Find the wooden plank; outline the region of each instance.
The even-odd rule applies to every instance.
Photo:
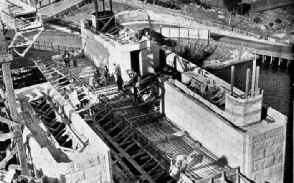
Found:
[[[0,63],[2,63],[9,62],[13,60],[12,54],[4,54],[6,55],[1,55],[0,59]]]
[[[120,156],[112,150],[111,151],[111,155],[113,155],[115,159],[119,164],[125,171],[130,179],[135,180],[137,179],[135,175],[131,172],[127,166],[122,160]]]
[[[179,132],[178,132],[162,137],[152,141],[154,143],[152,144],[157,144],[165,142],[175,138],[178,138],[186,135],[188,133],[185,131],[181,131]]]
[[[12,121],[1,116],[0,117],[0,122],[7,124],[10,126],[12,126],[17,123],[13,121]]]
[[[0,141],[4,142],[5,141],[9,139],[20,137],[22,135],[21,132],[17,131],[12,131],[12,132],[0,134]]]
[[[149,183],[155,183],[155,182],[150,175],[149,175],[143,170],[141,166],[136,163],[131,157],[131,156],[126,153],[116,142],[114,142],[108,134],[104,132],[105,131],[97,126],[95,126],[100,133],[113,145],[114,145],[119,152],[136,168]]]
[[[0,169],[5,169],[6,166],[9,160],[11,160],[16,153],[17,152],[17,148],[15,147],[11,152],[6,154],[6,156],[0,163]]]

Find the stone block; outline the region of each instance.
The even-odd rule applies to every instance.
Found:
[[[284,142],[285,136],[284,134],[281,134],[275,137],[275,143],[280,143]]]
[[[266,148],[265,155],[267,157],[275,154],[275,146],[270,146]]]
[[[259,170],[263,169],[263,161],[261,160],[259,161],[257,161],[253,163],[253,172],[257,172]]]
[[[284,148],[284,144],[283,143],[279,143],[275,145],[275,154],[279,153],[283,153]]]
[[[260,159],[264,158],[266,153],[265,154],[266,150],[264,149],[259,149],[261,150],[256,150],[252,152],[252,161],[260,160]]]
[[[84,171],[82,170],[71,174],[69,174],[65,175],[66,182],[69,183],[74,183],[79,182],[85,179]]]
[[[94,177],[98,177],[106,171],[103,171],[103,167],[105,166],[101,165],[98,165],[93,167],[92,167],[84,170],[85,174],[85,177],[86,179]]]
[[[274,164],[277,164],[283,162],[283,155],[284,157],[283,153],[278,153],[273,156],[275,156],[274,160]]]
[[[260,134],[252,136],[251,139],[251,140],[254,144],[254,142],[259,142],[260,141],[265,140],[266,136],[266,133],[260,133]]]
[[[273,167],[268,167],[270,168],[267,168],[263,170],[264,176],[265,177],[270,177],[268,176],[272,175],[273,171]]]
[[[258,150],[274,145],[274,144],[276,140],[276,139],[275,137],[271,137],[273,138],[266,139],[262,141],[257,142],[253,144],[253,150]]]
[[[273,182],[278,183],[282,182],[281,183],[283,182],[283,171],[281,171],[273,173]]]
[[[277,163],[279,164],[275,164],[273,167],[273,172],[275,172],[273,173],[278,172],[283,170],[283,163]]]
[[[259,171],[252,173],[252,178],[256,181],[257,180],[261,180],[263,177],[263,171],[259,170]]]
[[[267,168],[273,165],[274,165],[275,157],[274,155],[268,157],[267,158],[262,160],[262,168]]]
[[[266,138],[268,138],[279,135],[280,134],[284,133],[284,126],[280,126],[280,127],[270,130],[266,132]]]

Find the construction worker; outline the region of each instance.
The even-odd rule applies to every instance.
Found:
[[[170,176],[174,178],[174,179],[178,181],[180,180],[180,176],[182,172],[186,169],[187,165],[187,156],[185,155],[177,155],[176,158],[175,164],[171,158],[171,164],[169,172]]]
[[[115,68],[114,71],[115,69],[114,76],[115,76],[118,88],[118,92],[119,91],[123,90],[123,80],[121,74],[121,69],[119,65],[120,64],[113,63],[115,64],[113,64]]]
[[[72,52],[72,56],[74,68],[75,66],[77,68],[78,67],[77,64],[77,58],[75,57],[77,57],[73,49]]]
[[[133,81],[132,79],[133,87],[133,102],[134,104],[138,104],[139,103],[138,96],[138,89],[140,81],[140,76],[137,72],[133,72]]]
[[[70,55],[67,51],[66,49],[63,55],[64,60],[65,64],[65,68],[66,67],[70,68],[70,62],[69,58],[70,60]]]
[[[102,69],[102,75],[104,86],[106,86],[108,81],[108,70],[107,66],[104,66]]]

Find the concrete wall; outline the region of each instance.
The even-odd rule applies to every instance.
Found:
[[[110,149],[77,113],[72,108],[67,102],[50,83],[42,84],[20,89],[16,91],[17,98],[21,100],[29,101],[38,99],[45,94],[49,95],[56,103],[57,107],[61,108],[65,111],[66,115],[71,121],[71,127],[75,129],[80,138],[88,140],[88,145],[81,152],[73,151],[63,151],[55,147],[50,146],[49,143],[40,143],[40,138],[47,142],[48,136],[41,130],[36,133],[37,126],[30,127],[26,127],[23,134],[26,141],[25,143],[28,150],[28,157],[30,165],[34,167],[35,173],[39,176],[46,175],[49,179],[50,182],[96,182],[112,182],[112,173],[111,166]],[[55,155],[51,153],[55,151]],[[26,110],[31,110],[27,108]],[[33,114],[32,118],[34,118]]]
[[[248,162],[246,163],[248,167],[247,174],[251,179],[261,181],[266,181],[276,183],[282,183],[283,181],[284,166],[285,160],[284,162],[285,150],[285,138],[286,126],[277,126],[274,128],[248,137]]]
[[[247,174],[252,180],[267,181],[273,183],[283,183],[284,172],[286,139],[286,129],[287,117],[279,112],[271,108],[269,108],[267,112],[267,118],[272,120],[272,123],[268,123],[264,121],[258,124],[246,128],[247,132],[247,148],[248,154],[246,159],[247,163]]]
[[[219,158],[225,159],[230,167],[235,167],[240,166],[241,172],[251,179],[257,182],[266,181],[278,183],[282,183],[285,151],[285,138],[287,117],[272,109],[268,109],[267,118],[273,120],[273,123],[269,123],[264,120],[258,123],[247,126],[242,128],[236,127],[229,121],[222,117],[221,113],[212,107],[213,104],[209,104],[200,96],[196,94],[191,94],[191,90],[182,86],[179,81],[171,80],[164,82],[164,89],[165,93],[163,99],[162,110],[166,115],[171,120],[184,130],[188,131],[192,137],[199,141],[209,150]],[[180,88],[176,86],[181,86]]]
[[[127,70],[131,69],[131,51],[142,50],[139,57],[140,67],[142,76],[150,71],[148,71],[150,67],[155,67],[159,66],[159,51],[160,47],[153,42],[149,41],[134,43],[130,44],[122,45],[102,35],[94,35],[94,33],[86,29],[82,20],[81,32],[82,34],[82,45],[86,45],[85,50],[86,55],[92,60],[93,60],[96,66],[100,67],[106,65],[110,68],[110,73],[114,72],[113,62],[119,64],[121,68],[123,80],[127,80],[130,78],[127,74]]]
[[[165,94],[164,99],[165,107],[164,111],[167,117],[175,123],[181,127],[189,132],[192,137],[199,141],[209,150],[218,157],[220,158],[224,157],[227,161],[230,166],[235,167],[242,165],[243,159],[243,155],[244,145],[245,141],[243,137],[243,133],[239,130],[234,128],[224,119],[216,113],[212,112],[209,108],[199,101],[193,97],[189,95],[184,93],[178,88],[169,82],[165,82],[164,86],[165,88]]]

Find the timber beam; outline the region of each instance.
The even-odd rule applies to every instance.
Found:
[[[152,141],[153,144],[158,144],[162,143],[167,142],[170,140],[177,138],[179,138],[188,134],[187,133],[186,131],[181,131],[179,132],[174,133],[170,135],[169,135],[153,140]]]
[[[151,176],[146,172],[143,170],[141,166],[134,161],[131,156],[124,151],[123,148],[120,147],[117,143],[113,141],[111,137],[102,129],[98,126],[97,125],[95,126],[98,131],[115,147],[126,159],[127,157],[127,159],[140,173],[143,177],[151,183],[155,183],[155,182]]]
[[[4,142],[5,141],[9,139],[20,137],[22,136],[21,132],[17,131],[10,131],[12,132],[0,134],[0,141]]]

